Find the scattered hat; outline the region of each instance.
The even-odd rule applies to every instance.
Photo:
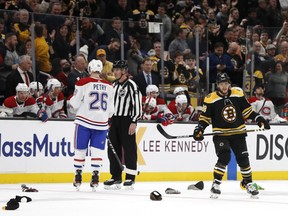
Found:
[[[149,57],[157,55],[156,54],[156,53],[154,49],[150,49],[147,54]]]
[[[193,184],[188,186],[188,188],[186,189],[191,190],[203,190],[204,186],[204,182],[203,181],[199,181],[199,182],[193,185]]]
[[[16,195],[15,200],[18,202],[31,202],[32,200],[30,197],[26,196],[20,196]]]
[[[276,49],[276,46],[273,44],[269,44],[268,46],[267,44],[266,50],[275,49]]]
[[[5,210],[14,210],[18,209],[20,205],[19,204],[15,199],[11,199],[7,202],[6,206],[3,206],[2,209]]]
[[[22,184],[21,187],[23,192],[38,192],[38,190],[34,188],[28,187],[24,184]]]
[[[167,188],[165,191],[166,194],[180,194],[181,192],[177,190],[171,188]]]
[[[103,49],[98,49],[96,53],[97,56],[101,55],[105,55],[106,57],[106,51]]]
[[[85,45],[83,46],[79,49],[79,53],[83,55],[87,61],[88,57],[88,47],[89,46]]]
[[[150,199],[154,201],[161,201],[162,200],[162,196],[158,191],[154,191],[150,193]]]

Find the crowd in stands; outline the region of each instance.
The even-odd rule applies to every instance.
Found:
[[[44,102],[48,107],[47,102],[57,104],[47,117],[60,118],[73,117],[69,115],[69,99],[73,93],[75,84],[79,79],[89,76],[87,69],[88,62],[95,58],[103,62],[102,78],[112,83],[115,79],[113,72],[113,62],[122,59],[127,60],[129,77],[135,81],[144,97],[143,101],[144,119],[150,119],[161,90],[165,93],[161,96],[171,94],[175,100],[168,105],[169,101],[163,101],[170,113],[178,120],[197,120],[197,113],[201,111],[196,107],[187,109],[188,97],[179,97],[175,94],[181,88],[192,96],[200,92],[207,94],[215,88],[215,80],[218,73],[227,73],[231,79],[231,85],[243,88],[249,98],[251,90],[248,80],[253,77],[252,86],[264,85],[264,95],[274,104],[276,113],[285,118],[288,99],[288,23],[288,8],[282,8],[279,0],[156,0],[79,0],[20,0],[6,1],[0,0],[0,105],[5,105],[4,100],[19,93],[16,88],[19,82],[31,87],[28,91],[36,91],[29,85],[36,81],[37,90],[42,98],[38,103],[43,105],[43,98],[50,96],[50,100]],[[163,44],[159,32],[153,33],[149,31],[151,22],[163,22]],[[61,96],[56,92],[47,87],[50,79],[61,82]],[[155,100],[147,96],[147,87],[152,85],[157,88]],[[36,60],[35,71],[32,71],[32,60]],[[63,100],[63,104],[59,107],[59,100]],[[164,69],[161,61],[163,55]]]

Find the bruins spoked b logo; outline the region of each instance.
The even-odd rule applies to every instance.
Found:
[[[225,106],[222,111],[222,116],[225,121],[231,123],[235,121],[236,119],[236,111],[234,106],[230,104],[226,106]]]

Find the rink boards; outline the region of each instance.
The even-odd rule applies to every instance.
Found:
[[[73,165],[73,143],[74,125],[73,121],[49,121],[45,123],[34,120],[16,120],[0,119],[0,183],[35,182],[71,182],[74,170]],[[157,131],[155,123],[139,122],[137,128],[138,169],[141,173],[137,178],[138,181],[158,181],[189,180],[212,180],[212,171],[217,159],[215,155],[212,136],[206,136],[204,140],[200,142],[196,141],[192,138],[173,139],[167,140]],[[248,134],[247,140],[250,158],[254,179],[272,180],[277,179],[279,180],[288,179],[288,138],[287,133],[288,125],[272,125],[271,130],[262,132],[252,132]],[[165,128],[166,132],[172,135],[189,135],[193,133],[195,124],[186,124],[176,123]],[[224,178],[233,180],[241,179],[234,159],[233,157],[227,169],[227,174]],[[109,162],[106,153],[100,181],[110,177],[109,170]],[[87,155],[84,171],[84,181],[90,181],[90,159]],[[247,126],[247,129],[254,129],[258,126],[252,124]],[[210,133],[212,128],[208,127],[205,132]]]

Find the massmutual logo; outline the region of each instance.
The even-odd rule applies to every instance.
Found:
[[[70,156],[70,157],[74,156],[74,148],[72,144],[65,139],[65,136],[58,141],[51,141],[49,134],[45,134],[44,136],[40,136],[36,134],[32,134],[32,140],[24,140],[13,141],[5,140],[0,132],[0,157],[35,157],[41,155],[48,157]]]

